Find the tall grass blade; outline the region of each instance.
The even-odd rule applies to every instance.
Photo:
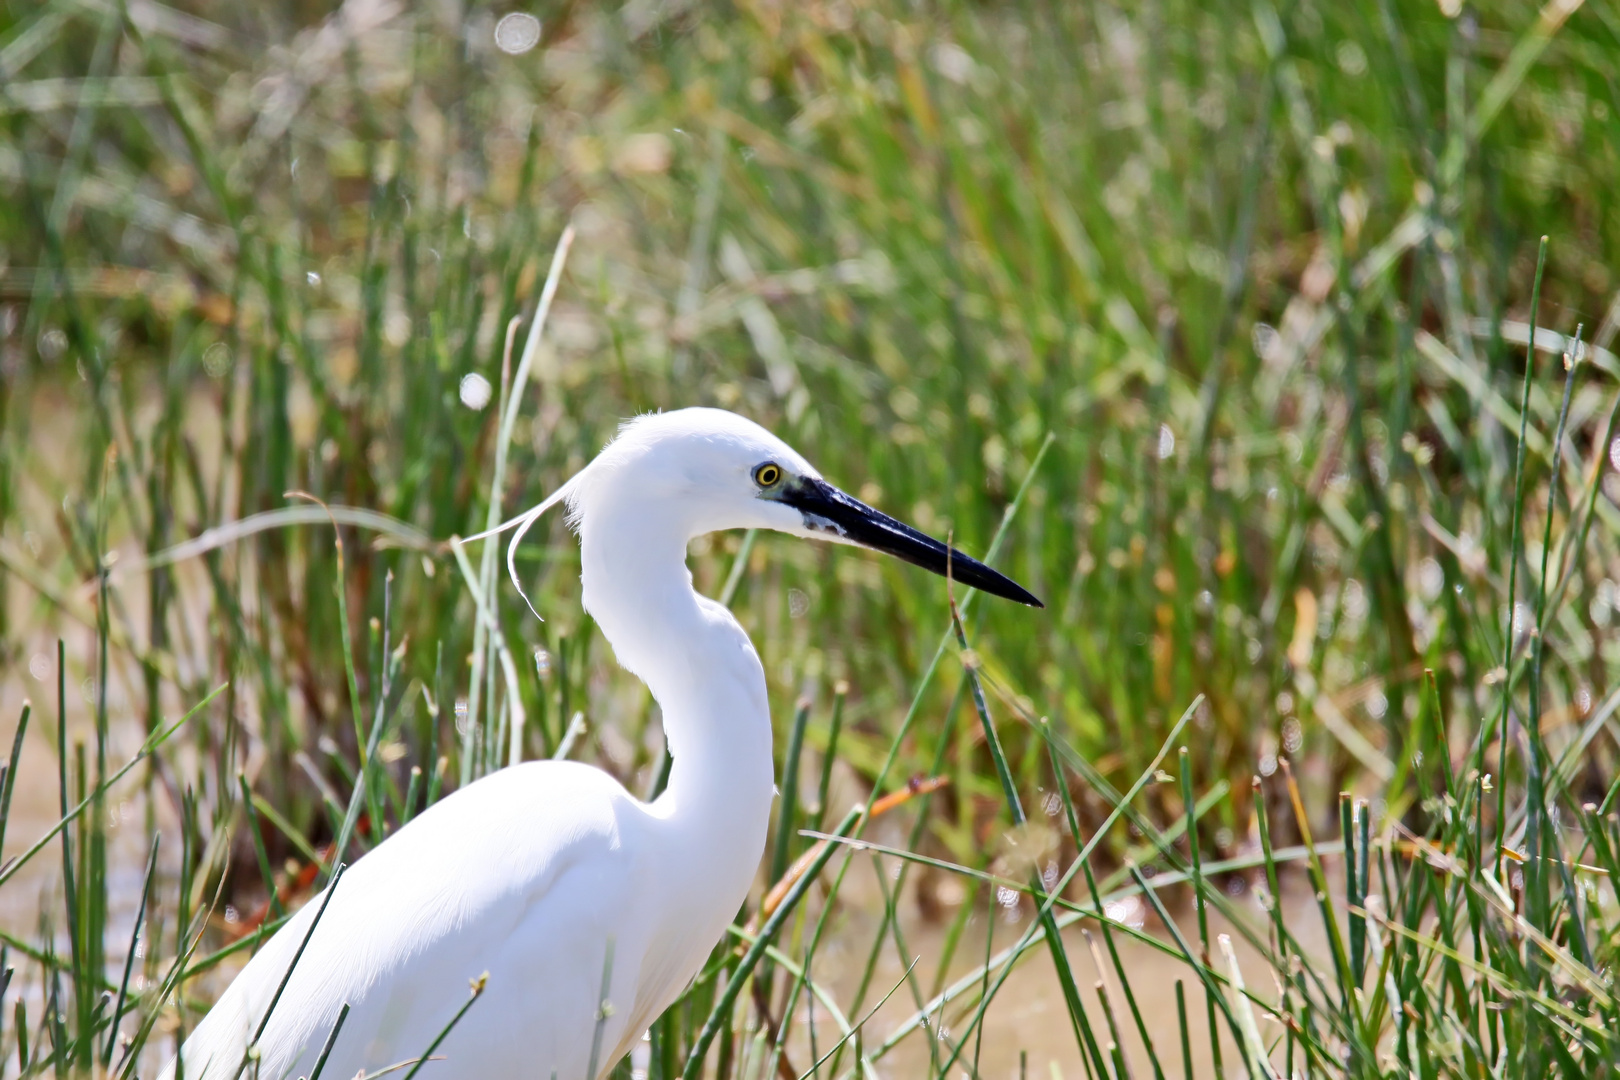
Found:
[[[780,791],[778,827],[771,865],[770,880],[773,884],[781,879],[793,857],[792,844],[797,832],[795,824],[800,811],[798,796],[800,759],[811,702],[807,697],[799,701],[792,720],[787,747],[783,761],[782,782]]]
[[[279,893],[259,825],[253,797],[244,772],[237,773],[238,786],[242,797],[241,805],[247,819],[260,874],[267,894],[267,902],[270,918],[279,918],[283,913]]]
[[[31,712],[31,702],[24,700],[8,761],[3,773],[0,777],[0,852],[3,852],[3,845],[13,795],[23,742]]]
[[[1497,850],[1494,865],[1498,878],[1502,871],[1502,848],[1506,841],[1505,797],[1507,785],[1508,722],[1511,709],[1512,659],[1514,650],[1518,571],[1522,546],[1522,526],[1525,497],[1525,464],[1531,387],[1534,380],[1536,331],[1549,238],[1544,235],[1539,242],[1535,275],[1532,288],[1528,341],[1520,404],[1520,423],[1514,473],[1514,500],[1509,538],[1506,624],[1503,629],[1501,673],[1504,690],[1495,729],[1500,740],[1496,810]],[[1481,735],[1479,752],[1483,753],[1486,735]],[[1482,760],[1476,767],[1483,771]]]
[[[1220,934],[1218,940],[1227,961],[1234,994],[1235,1009],[1247,1050],[1247,1063],[1266,1080],[1277,1080],[1277,1075],[1271,1064],[1246,993],[1242,973],[1229,935]]]
[[[1051,954],[1078,1047],[1090,1053],[1100,1077],[1105,1071],[1059,930],[1044,892],[1040,866],[1031,870],[1032,890],[1038,902],[1038,918]],[[971,696],[1014,827],[1024,826],[1027,820],[995,726],[989,712],[977,671],[977,659],[969,649],[960,614],[953,595],[950,602],[952,622]]]
[[[1139,868],[1133,863],[1130,867],[1131,875],[1180,950],[1185,961],[1198,976],[1206,991],[1206,1000],[1211,1008],[1209,1035],[1213,1047],[1218,1047],[1219,1031],[1214,1022],[1213,1011],[1218,1007],[1240,1049],[1245,1049],[1246,1043],[1213,971],[1200,957],[1195,955],[1174,920],[1165,909],[1154,887],[1143,877]]]
[[[1069,868],[1053,887],[1035,892],[1039,898],[1038,911],[1049,911],[1110,828],[1127,813],[1126,809],[1152,779],[1173,744],[1204,700],[1200,694],[1191,704],[1172,728],[1156,754],[1126,793],[1117,801],[1103,824],[1080,850]],[[1037,931],[1046,932],[1046,921],[1037,917],[1015,946],[1007,951],[1007,958],[988,993],[982,997],[960,1039],[964,1040],[982,1021],[991,1000],[1010,975],[1013,962],[1034,942]],[[873,1056],[876,1061],[912,1029],[914,1018],[897,1027]],[[1107,1075],[1094,1039],[1084,1044],[1099,1075]],[[942,1068],[946,1072],[958,1057],[962,1042],[958,1042],[958,1049]],[[1037,732],[1050,736],[1047,725],[1037,725]],[[1091,1030],[1087,1021],[1079,1026],[1082,1034]],[[1064,750],[1063,744],[1054,740],[1051,745]]]
[[[412,1080],[425,1064],[433,1058],[433,1054],[454,1029],[465,1014],[482,995],[487,986],[488,973],[486,972],[470,981],[470,992],[468,1000],[464,1003],[435,1037],[424,1052],[415,1061],[402,1080]]]
[[[1200,946],[1199,960],[1206,969],[1210,966],[1207,911],[1205,902],[1206,888],[1202,872],[1201,853],[1201,840],[1197,827],[1197,805],[1193,795],[1190,757],[1186,746],[1179,749],[1179,780],[1183,804],[1188,821],[1187,830],[1189,852],[1192,871],[1192,884],[1197,916]],[[1206,979],[1206,1015],[1212,1061],[1217,1075],[1222,1073],[1222,1057],[1216,1022],[1214,989]]]
[[[615,941],[610,937],[606,943],[601,982],[601,988],[597,999],[596,1022],[594,1028],[589,1061],[586,1075],[591,1080],[595,1080],[599,1073],[598,1068],[606,1022],[614,1010],[609,997],[613,973]]]
[[[146,868],[141,895],[134,922],[115,1004],[111,1014],[104,1043],[101,1066],[104,1072],[111,1069],[113,1051],[118,1041],[122,1019],[126,1005],[129,984],[134,964],[145,927],[145,917],[157,871],[157,863],[161,834],[154,833]]]
[[[1365,916],[1360,914],[1364,900],[1358,868],[1359,864],[1356,843],[1357,834],[1351,797],[1347,791],[1339,794],[1339,811],[1342,841],[1344,845],[1345,887],[1349,945],[1349,962],[1352,985],[1359,988],[1364,984],[1365,964]]]
[[[1178,978],[1175,982],[1175,994],[1180,1040],[1180,1047],[1186,1080],[1194,1080],[1190,1034],[1183,981]]]
[[[817,798],[813,827],[819,830],[825,825],[833,766],[837,759],[839,738],[842,730],[844,709],[849,688],[847,681],[839,680],[834,687],[834,700],[828,730],[826,746],[822,757],[817,792]]]
[[[315,931],[318,927],[346,868],[346,864],[339,861],[313,918],[279,983],[263,1015],[256,1026],[253,1037],[246,1046],[243,1060],[237,1071],[238,1077],[248,1065],[248,1055],[261,1039],[279,1001]]]
[[[836,1043],[819,1057],[814,1059],[810,1068],[797,1076],[797,1080],[805,1080],[819,1074],[819,1068],[840,1051],[847,1042],[857,1037],[865,1025],[909,978],[918,961],[914,960],[901,977],[868,1011],[862,1018],[850,1027]]]
[[[80,971],[78,959],[81,945],[79,930],[80,900],[75,878],[72,830],[69,826],[69,784],[68,773],[65,651],[62,639],[57,638],[57,686],[58,692],[57,743],[58,784],[62,845],[62,874],[65,912],[72,967],[75,972]],[[29,851],[7,870],[14,872],[33,851]],[[57,1045],[54,1051],[59,1055],[65,1048]],[[0,884],[4,881],[7,873],[0,873]],[[88,800],[80,800],[80,806],[88,805]]]
[[[731,971],[723,991],[717,1000],[697,1037],[692,1043],[682,1075],[682,1080],[695,1080],[702,1069],[708,1051],[723,1024],[730,1016],[732,1007],[744,984],[765,954],[766,949],[837,849],[833,844],[826,844],[761,927],[756,940]],[[836,831],[836,836],[847,836],[866,815],[858,807],[847,814]]]
[[[309,1080],[319,1080],[341,1031],[343,1025],[350,1011],[350,1006],[348,1002],[344,1002],[321,1050],[310,1075]]]

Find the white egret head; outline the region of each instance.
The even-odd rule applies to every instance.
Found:
[[[883,552],[978,589],[1028,605],[1042,606],[1037,598],[1009,578],[945,544],[870,507],[826,482],[818,471],[793,448],[754,422],[721,409],[691,408],[648,415],[629,420],[602,453],[551,497],[526,515],[511,544],[514,548],[533,519],[558,500],[566,500],[575,528],[590,528],[594,521],[615,521],[615,527],[673,530],[686,539],[716,531],[743,528],[769,529],[802,537],[850,544]]]
[[[815,469],[788,445],[754,422],[721,409],[691,408],[665,413],[647,414],[624,422],[616,438],[570,482],[567,498],[571,521],[577,524],[627,503],[635,504],[637,514],[669,523],[689,538],[715,531],[740,528],[762,528],[793,532],[801,517],[779,502],[764,497],[768,491],[780,490],[789,476],[819,476]]]

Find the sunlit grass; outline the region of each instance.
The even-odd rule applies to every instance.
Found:
[[[1611,81],[1620,21],[1601,3],[1438,5],[746,5],[725,15],[636,2],[615,10],[538,5],[539,45],[510,55],[495,43],[500,9],[98,4],[11,2],[0,19],[0,706],[22,720],[0,791],[4,895],[0,1074],[150,1073],[201,1013],[226,971],[322,882],[446,792],[514,759],[561,755],[598,762],[640,795],[660,789],[665,761],[656,710],[578,608],[576,547],[556,521],[539,524],[516,562],[543,624],[503,582],[494,546],[446,547],[549,495],[633,412],[714,403],[761,420],[859,496],[996,562],[1047,600],[1044,613],[973,602],[955,625],[939,581],[841,549],[725,535],[693,545],[696,583],[735,608],[765,660],[787,777],[756,901],[635,1062],[652,1076],[710,1075],[882,1074],[913,1047],[932,1075],[1006,1075],[1017,1063],[979,1056],[1013,960],[1052,965],[1071,1075],[1394,1075],[1598,1076],[1614,1060],[1615,662],[1620,484],[1614,478],[1620,100]],[[53,776],[50,835],[8,821],[19,774]],[[1134,983],[1116,947],[1137,940],[1181,961],[1180,985]],[[916,777],[941,777],[870,829],[829,803],[852,792],[868,810]],[[1275,974],[1239,984],[1225,931]],[[917,962],[906,935],[936,921],[942,947]],[[856,879],[876,860],[879,911],[862,912]],[[1166,926],[1105,915],[1136,895]],[[1143,1044],[1174,999],[1180,1038]],[[841,997],[829,972],[832,940],[853,972]],[[1278,904],[1293,880],[1320,901]]]

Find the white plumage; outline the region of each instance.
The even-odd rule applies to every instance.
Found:
[[[581,542],[583,601],[622,664],[646,683],[659,704],[673,765],[667,790],[651,804],[640,802],[604,772],[575,762],[531,762],[496,772],[441,800],[361,859],[342,878],[256,1047],[260,1080],[307,1076],[343,1004],[351,1008],[322,1076],[342,1080],[418,1057],[467,999],[469,979],[488,971],[487,988],[419,1073],[430,1080],[520,1078],[586,1080],[610,940],[612,965],[597,1074],[603,1076],[695,974],[748,893],[763,849],[775,786],[765,675],[747,635],[727,609],[695,593],[684,559],[690,539],[715,530],[754,527],[871,546],[943,573],[947,548],[837,491],[791,448],[752,422],[718,409],[689,409],[639,418],[545,505],[564,497]],[[185,1077],[231,1080],[323,898],[315,897],[260,950],[184,1044]],[[1039,603],[1011,581],[954,551],[951,570],[959,580],[1026,602]]]

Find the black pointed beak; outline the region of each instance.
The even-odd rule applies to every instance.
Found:
[[[986,593],[1038,608],[1045,605],[1025,588],[999,572],[924,533],[878,511],[821,480],[801,476],[790,481],[776,498],[801,513],[807,529],[893,556]]]

